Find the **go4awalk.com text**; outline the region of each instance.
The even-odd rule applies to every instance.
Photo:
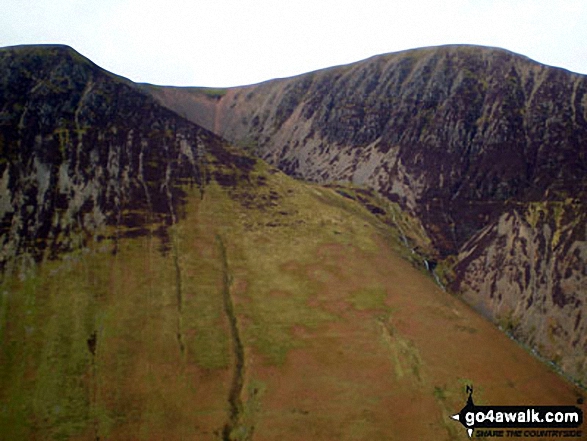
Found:
[[[457,415],[450,417],[462,424],[470,437],[488,438],[493,437],[544,438],[577,438],[582,439],[583,433],[581,427],[583,423],[583,411],[576,406],[479,406],[474,404],[472,396],[473,388],[468,385],[467,390],[469,396],[466,404]]]

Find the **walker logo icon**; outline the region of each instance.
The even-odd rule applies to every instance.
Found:
[[[466,404],[459,413],[450,417],[455,420],[460,422],[468,432],[470,438],[476,430],[476,436],[491,437],[568,437],[582,437],[582,430],[570,430],[579,428],[583,422],[583,411],[575,406],[478,406],[474,404],[472,396],[473,392],[473,386],[467,386],[468,399]],[[547,430],[527,430],[529,429],[549,429]]]

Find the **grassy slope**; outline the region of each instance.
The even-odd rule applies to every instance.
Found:
[[[302,184],[259,164],[248,182],[233,188],[211,183],[202,195],[192,191],[185,218],[170,229],[170,240],[164,243],[157,234],[118,240],[115,255],[113,239],[108,239],[4,281],[0,295],[0,439],[96,439],[125,440],[233,439],[279,440],[466,439],[465,429],[447,417],[465,405],[464,384],[475,384],[477,404],[575,404],[576,391],[456,299],[437,288],[431,280],[400,257],[400,239],[371,213],[333,190]]]

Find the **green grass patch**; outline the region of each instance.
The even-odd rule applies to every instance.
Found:
[[[387,293],[384,287],[378,286],[373,287],[368,287],[358,290],[351,294],[350,300],[356,309],[361,310],[387,310],[389,309],[386,304]]]

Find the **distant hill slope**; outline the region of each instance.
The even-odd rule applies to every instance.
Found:
[[[390,201],[397,202],[421,223],[431,239],[447,283],[477,309],[578,380],[585,382],[587,373],[587,121],[587,77],[536,63],[529,59],[500,49],[469,46],[444,46],[378,56],[356,63],[250,86],[220,90],[144,87],[166,106],[254,153],[291,175],[319,183],[348,182],[373,188]]]

